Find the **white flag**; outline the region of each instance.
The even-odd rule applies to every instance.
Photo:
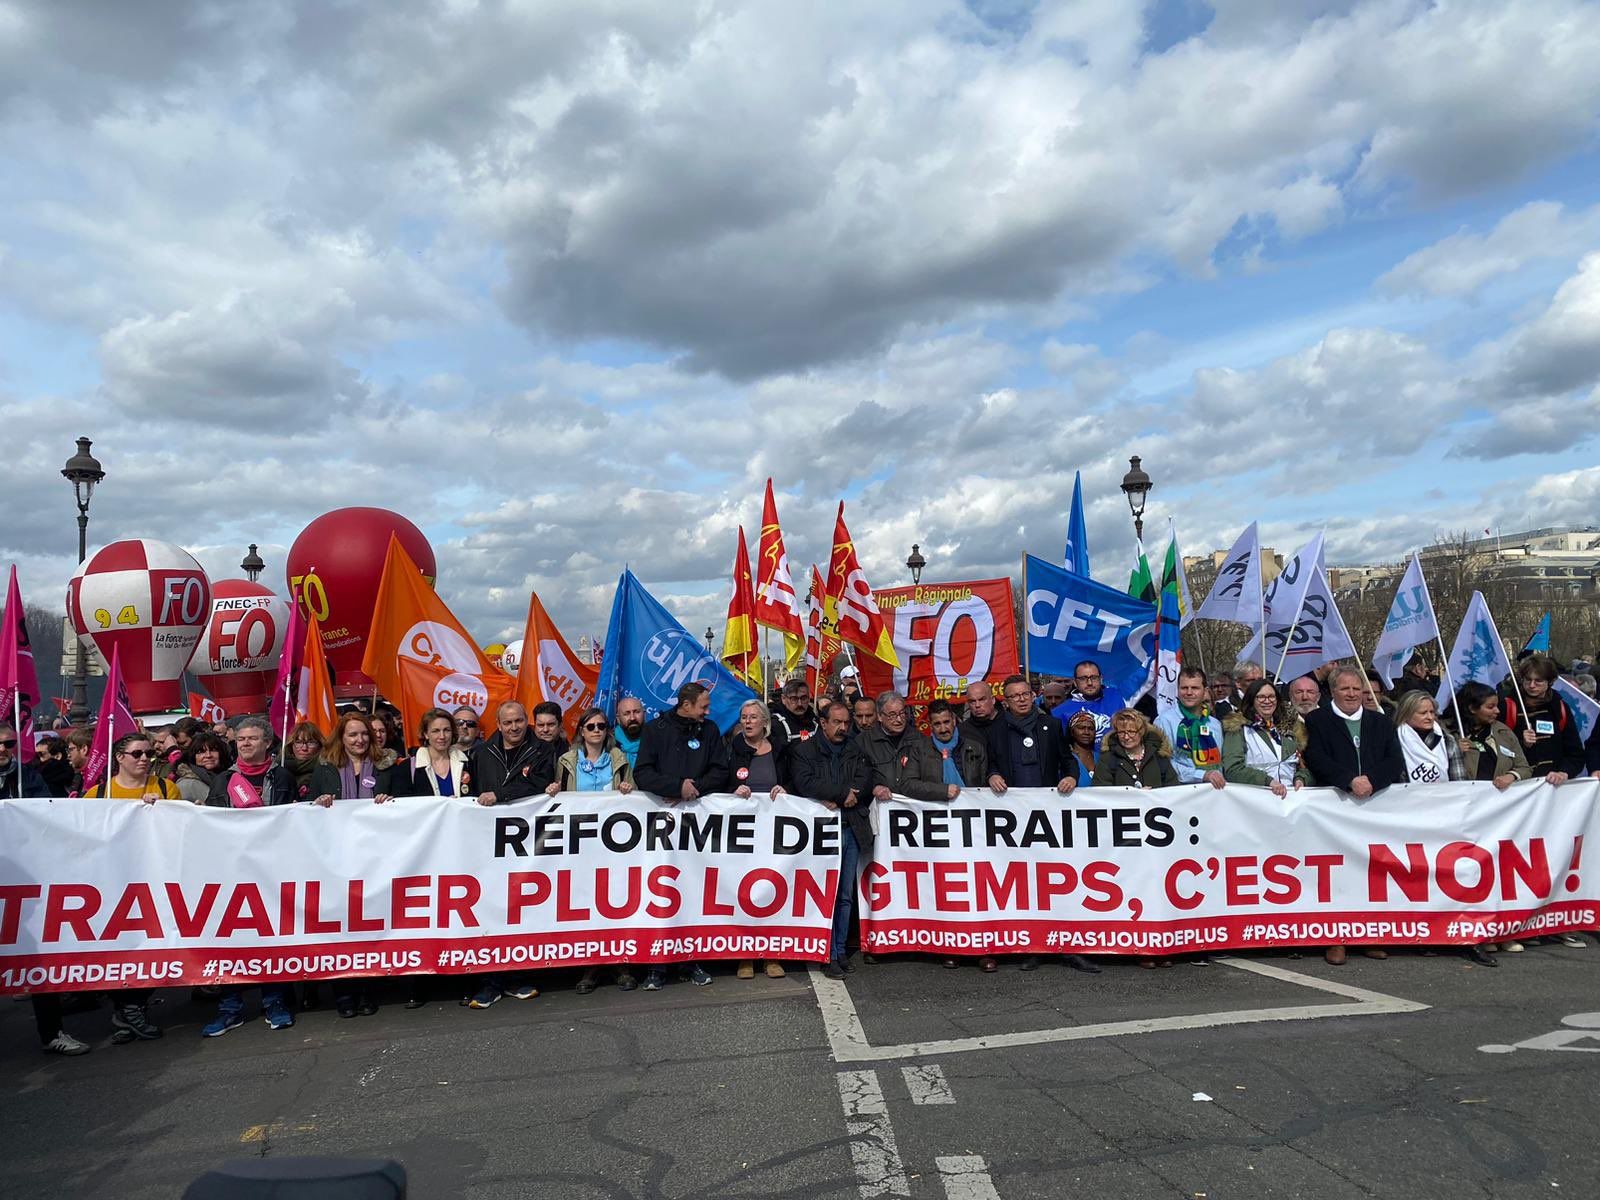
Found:
[[[1328,662],[1359,656],[1334,601],[1326,574],[1322,566],[1317,562],[1312,567],[1301,608],[1295,619],[1278,627],[1270,618],[1266,638],[1268,672],[1276,680],[1297,678]],[[1248,648],[1240,657],[1250,657]]]
[[[1192,615],[1196,618],[1230,621],[1258,627],[1262,624],[1263,606],[1258,525],[1253,521],[1242,533],[1224,558],[1211,589],[1204,601]]]
[[[1392,686],[1397,675],[1408,658],[1413,647],[1438,638],[1439,634],[1436,618],[1418,556],[1415,552],[1402,578],[1387,616],[1384,629],[1377,643],[1372,664],[1388,686]]]
[[[1263,661],[1267,674],[1275,678],[1286,678],[1279,673],[1284,667],[1284,649],[1305,605],[1306,595],[1315,574],[1323,565],[1323,535],[1320,531],[1286,563],[1282,571],[1267,589],[1264,596],[1266,642],[1269,653],[1264,661],[1261,630],[1239,654],[1240,661]],[[1319,621],[1323,614],[1312,614]]]
[[[1572,713],[1578,729],[1580,742],[1586,744],[1600,719],[1600,703],[1586,695],[1568,677],[1562,676],[1557,678],[1553,686],[1555,691],[1559,693]]]
[[[1474,591],[1452,647],[1444,680],[1435,698],[1441,711],[1449,705],[1447,695],[1452,685],[1458,689],[1470,679],[1496,688],[1511,671],[1511,665],[1491,614],[1481,593]]]

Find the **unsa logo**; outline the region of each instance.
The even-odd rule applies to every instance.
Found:
[[[702,644],[690,634],[680,630],[665,630],[653,636],[643,648],[639,664],[640,678],[658,708],[664,711],[675,706],[677,690],[687,682],[699,682],[714,688],[713,660]]]

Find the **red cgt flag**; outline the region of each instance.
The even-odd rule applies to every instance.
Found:
[[[878,607],[872,590],[861,567],[844,518],[844,501],[839,504],[829,571],[825,589],[825,624],[839,639],[894,667],[900,666],[887,625]]]

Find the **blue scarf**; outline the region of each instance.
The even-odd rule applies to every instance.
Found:
[[[617,726],[612,731],[615,742],[618,748],[622,750],[627,759],[631,771],[636,765],[636,760],[640,744],[640,738],[630,738],[621,727]]]
[[[959,731],[955,731],[949,742],[941,741],[936,735],[932,739],[936,747],[940,751],[943,763],[943,782],[958,787],[965,787],[964,781],[961,776],[955,753],[960,744]]]

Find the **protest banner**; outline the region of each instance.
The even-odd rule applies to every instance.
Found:
[[[670,807],[646,796],[597,793],[489,807],[438,797],[233,810],[177,803],[0,801],[0,993],[401,974],[750,958],[825,960],[840,863],[839,816],[805,800],[715,796]]]
[[[1064,799],[1049,789],[1011,789],[1002,800],[972,790],[950,805],[897,800],[876,806],[875,858],[865,871],[861,915],[864,951],[970,955],[1061,953],[1163,955],[1231,949],[1331,945],[1466,944],[1595,928],[1600,908],[1600,872],[1583,869],[1583,845],[1600,833],[1600,781],[1581,780],[1555,787],[1531,780],[1502,791],[1478,782],[1394,786],[1361,803],[1332,789],[1303,789],[1280,801],[1267,788],[1195,785],[1150,792],[1098,787]]]
[[[1020,669],[1009,579],[987,579],[884,589],[875,594],[900,663],[897,667],[867,655],[858,659],[862,689],[869,697],[890,689],[903,693],[911,705],[924,706],[936,698],[963,700],[966,687],[973,682],[986,682],[996,686]]]

